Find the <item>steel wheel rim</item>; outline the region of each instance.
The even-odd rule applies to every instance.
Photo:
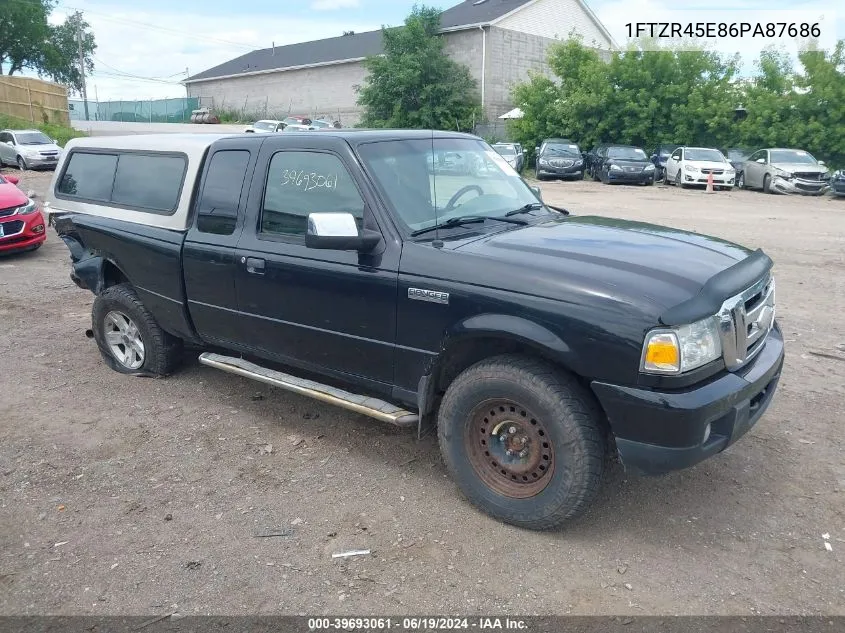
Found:
[[[120,364],[129,369],[139,369],[145,361],[145,347],[137,325],[126,315],[119,311],[110,311],[104,318],[104,338],[112,355]]]
[[[550,483],[555,467],[554,451],[551,439],[544,422],[528,408],[508,399],[491,399],[478,404],[470,414],[465,430],[465,439],[470,464],[478,477],[493,491],[503,496],[519,499],[534,497],[542,492]]]

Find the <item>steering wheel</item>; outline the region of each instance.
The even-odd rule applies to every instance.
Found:
[[[458,200],[464,195],[472,191],[476,191],[479,197],[485,194],[480,186],[474,184],[465,186],[460,189],[451,197],[446,206],[445,210],[448,211],[454,209]]]

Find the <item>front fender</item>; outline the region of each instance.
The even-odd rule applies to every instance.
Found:
[[[450,328],[445,337],[441,349],[446,350],[457,342],[473,338],[489,337],[513,340],[543,350],[549,355],[565,363],[567,358],[573,354],[569,345],[558,336],[547,328],[535,322],[518,316],[489,313],[469,317],[457,323]]]

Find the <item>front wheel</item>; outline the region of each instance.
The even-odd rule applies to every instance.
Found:
[[[740,172],[740,173],[737,177],[736,183],[736,187],[739,189],[745,189],[745,180],[744,173]]]
[[[172,372],[180,361],[182,348],[181,341],[163,330],[140,300],[130,284],[119,284],[108,288],[95,299],[92,311],[92,328],[95,340],[106,363],[114,370],[125,374],[163,376]]]
[[[605,439],[602,430],[602,415],[592,396],[573,378],[545,362],[517,355],[505,355],[481,361],[460,374],[447,389],[439,411],[438,432],[441,451],[451,476],[472,503],[496,519],[529,529],[551,529],[580,514],[590,505],[600,486],[605,454]]]
[[[20,171],[26,171],[28,168],[27,164],[25,160],[22,156],[18,156],[17,159],[17,165]]]
[[[767,194],[773,193],[772,192],[770,186],[771,178],[769,174],[764,175],[763,186],[763,192]]]

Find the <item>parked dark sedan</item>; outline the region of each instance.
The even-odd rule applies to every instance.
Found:
[[[640,147],[624,145],[608,145],[600,151],[599,158],[601,162],[597,165],[596,172],[600,180],[606,184],[625,183],[652,185],[654,181],[655,167],[644,150]]]
[[[675,149],[681,145],[677,144],[661,144],[656,147],[654,152],[651,157],[651,161],[655,166],[655,179],[662,180],[667,160]]]
[[[733,167],[736,172],[737,173],[741,172],[744,164],[748,159],[751,153],[750,150],[739,148],[729,148],[725,150],[720,150],[725,157],[726,157]]]
[[[540,146],[536,148],[536,177],[538,181],[547,177],[566,178],[582,178],[584,171],[584,158],[578,145],[566,139],[558,139],[554,138],[544,140]]]
[[[845,196],[845,170],[836,170],[832,175],[830,181],[830,189],[834,196]]]

